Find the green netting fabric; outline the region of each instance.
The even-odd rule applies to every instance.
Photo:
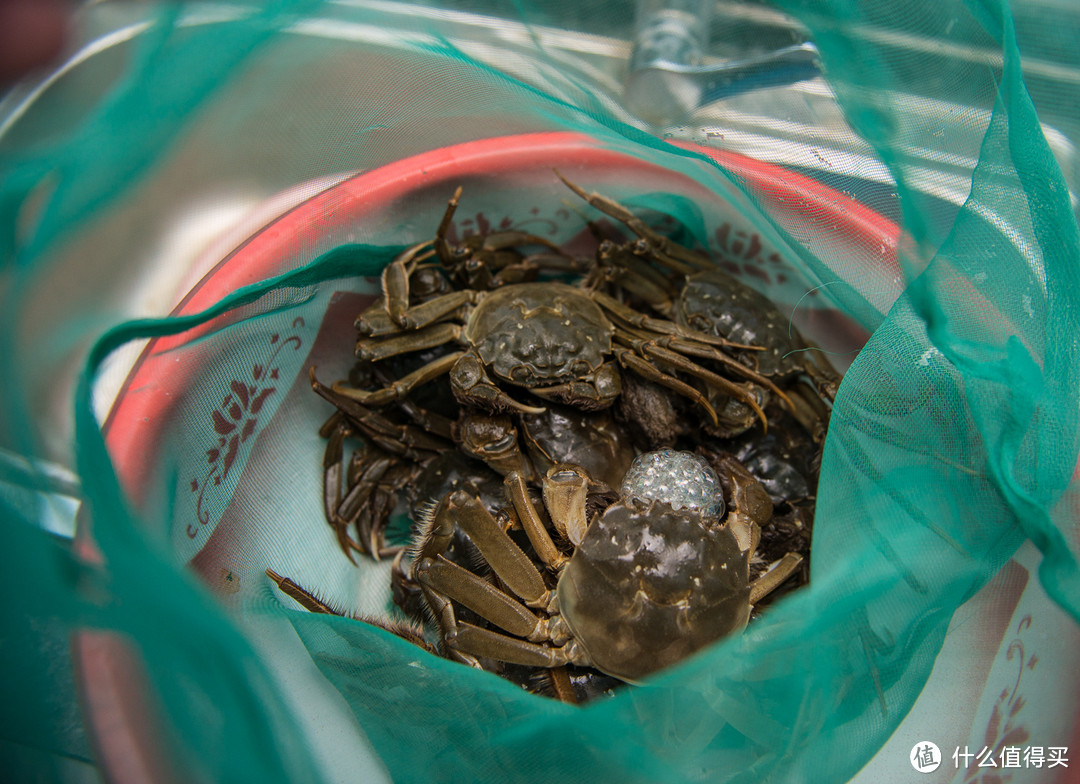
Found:
[[[1078,65],[1076,49],[1030,7],[991,2],[774,2],[801,23],[820,51],[823,71],[850,128],[895,183],[893,213],[901,226],[899,300],[861,284],[881,277],[872,257],[850,259],[854,272],[838,281],[823,249],[795,233],[758,186],[663,138],[678,133],[638,122],[588,59],[571,60],[550,31],[560,25],[596,36],[629,37],[633,3],[410,4],[279,2],[258,4],[90,5],[80,18],[85,37],[110,46],[82,53],[48,83],[20,86],[7,97],[0,135],[0,315],[0,507],[3,521],[0,571],[8,600],[0,641],[0,666],[10,687],[0,713],[0,752],[13,770],[59,779],[72,759],[94,757],[71,697],[87,688],[86,657],[110,648],[138,707],[139,738],[154,740],[133,767],[190,781],[322,781],[327,744],[284,683],[291,669],[308,668],[339,715],[334,737],[357,738],[357,770],[402,781],[786,781],[845,780],[873,755],[916,701],[955,613],[1028,539],[1041,551],[1040,582],[1054,601],[1080,622],[1080,580],[1074,474],[1078,450],[1080,238],[1067,178],[1040,118],[1053,117],[1061,136],[1080,128],[1077,97],[1059,93],[1030,62]],[[832,416],[819,487],[812,582],[739,635],[615,698],[576,708],[526,694],[506,681],[430,656],[373,626],[294,611],[261,583],[230,599],[211,592],[174,519],[194,462],[206,466],[205,452],[186,434],[219,404],[221,384],[263,370],[261,334],[273,333],[280,388],[305,386],[305,355],[338,291],[361,292],[403,243],[390,226],[356,228],[354,241],[325,248],[316,229],[271,276],[255,274],[209,310],[178,318],[146,293],[146,281],[171,255],[162,237],[182,204],[192,226],[224,208],[301,183],[378,166],[451,143],[525,131],[583,132],[598,144],[679,172],[726,199],[741,219],[781,249],[799,287],[874,333],[848,370]],[[123,492],[101,430],[115,386],[102,381],[148,338],[165,336],[178,363],[196,358],[205,367],[146,454],[145,486]],[[292,443],[310,442],[325,410],[310,396],[275,409],[276,432],[233,452],[225,486],[242,496],[247,477],[267,475],[298,497],[306,469],[292,468]],[[309,531],[320,531],[318,486],[311,486],[313,518],[277,520],[264,551],[237,556],[252,573],[302,548]],[[931,197],[913,155],[930,138],[961,173],[969,195],[951,209]],[[693,202],[640,193],[634,205],[668,212],[707,242],[705,223]],[[899,47],[905,35],[952,41],[980,55],[947,60],[937,49]],[[495,14],[500,47],[469,38],[465,12]],[[870,204],[881,190],[870,177],[852,180],[851,196]],[[255,494],[239,505],[255,519],[276,499]],[[55,529],[77,503],[76,544]],[[385,566],[357,572],[360,586],[385,583]],[[946,98],[967,111],[943,117]]]

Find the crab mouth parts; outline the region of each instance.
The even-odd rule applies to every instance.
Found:
[[[546,366],[517,366],[511,373],[511,380],[524,387],[531,388],[563,379],[572,379],[574,376],[565,364]]]
[[[517,384],[530,388],[554,381],[560,381],[564,384],[587,380],[595,370],[587,362],[578,359],[571,362],[556,362],[540,365],[533,363],[517,365],[510,371],[510,380]]]

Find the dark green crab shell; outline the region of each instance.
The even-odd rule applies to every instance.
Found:
[[[478,352],[482,361],[501,379],[526,387],[542,386],[588,377],[610,356],[613,325],[587,294],[569,285],[555,282],[538,282],[505,286],[488,293],[472,313],[465,328],[465,338]]]
[[[765,295],[720,270],[710,270],[691,275],[682,289],[675,311],[675,321],[682,326],[724,338],[736,343],[765,347],[765,351],[746,352],[763,375],[773,377],[784,377],[798,372],[802,366],[791,352],[801,345],[801,338],[789,334],[790,322]]]
[[[627,681],[639,681],[648,674],[675,663],[721,637],[744,628],[749,618],[749,551],[742,551],[730,527],[701,519],[698,513],[659,502],[643,505],[619,502],[594,521],[562,574],[557,589],[560,612],[597,669]]]

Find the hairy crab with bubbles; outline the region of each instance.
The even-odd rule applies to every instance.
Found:
[[[753,606],[797,572],[803,557],[788,552],[754,580],[749,574],[763,526],[771,520],[773,505],[764,488],[731,456],[720,461],[729,490],[726,502],[719,477],[707,461],[694,453],[661,450],[640,455],[626,474],[618,500],[588,520],[589,476],[578,466],[560,463],[548,470],[543,482],[543,510],[558,534],[553,538],[521,475],[510,473],[504,481],[513,506],[504,518],[518,520],[532,546],[520,547],[467,482],[451,490],[424,512],[408,573],[438,630],[438,646],[430,646],[419,629],[363,618],[443,656],[480,668],[491,662],[522,666],[562,674],[569,700],[574,701],[565,666],[585,667],[625,682],[635,682],[746,626]],[[462,532],[475,547],[495,579],[487,579],[445,557],[452,541]],[[311,611],[337,612],[291,581],[268,571],[279,587]],[[459,619],[463,607],[472,612],[485,626]]]
[[[726,505],[717,475],[703,459],[691,453],[663,450],[640,456],[626,476],[619,499],[590,522],[586,518],[587,474],[575,465],[563,464],[550,468],[543,482],[543,505],[560,538],[567,543],[570,555],[558,547],[519,477],[506,477],[514,510],[535,552],[536,562],[509,536],[475,495],[463,487],[451,491],[427,513],[413,556],[412,573],[437,624],[445,655],[478,667],[483,658],[530,667],[586,666],[631,683],[679,661],[708,644],[745,626],[752,606],[795,572],[802,558],[790,553],[757,580],[750,581],[749,568],[760,534],[772,513],[772,504],[761,485],[733,461],[729,462],[731,495]],[[467,533],[505,590],[442,556],[457,526]],[[486,628],[458,620],[457,608],[464,606],[496,628]]]

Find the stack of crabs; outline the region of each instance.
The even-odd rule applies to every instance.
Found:
[[[347,557],[393,558],[393,600],[410,622],[371,620],[439,655],[498,673],[534,691],[578,703],[679,661],[722,636],[738,631],[771,600],[807,582],[812,520],[821,448],[839,375],[798,336],[770,299],[724,272],[708,253],[679,245],[610,198],[588,192],[557,174],[570,189],[609,220],[588,222],[597,247],[590,256],[571,255],[544,238],[515,230],[450,239],[461,188],[453,195],[433,239],[406,249],[382,274],[382,297],[357,317],[356,365],[349,378],[326,386],[311,368],[312,389],[338,409],[320,431],[326,439],[324,495],[326,518]],[[410,546],[389,545],[386,528],[398,503],[408,504],[414,524]],[[336,612],[309,592],[271,571],[280,588],[312,611]],[[362,445],[346,460],[344,446],[354,438]]]

